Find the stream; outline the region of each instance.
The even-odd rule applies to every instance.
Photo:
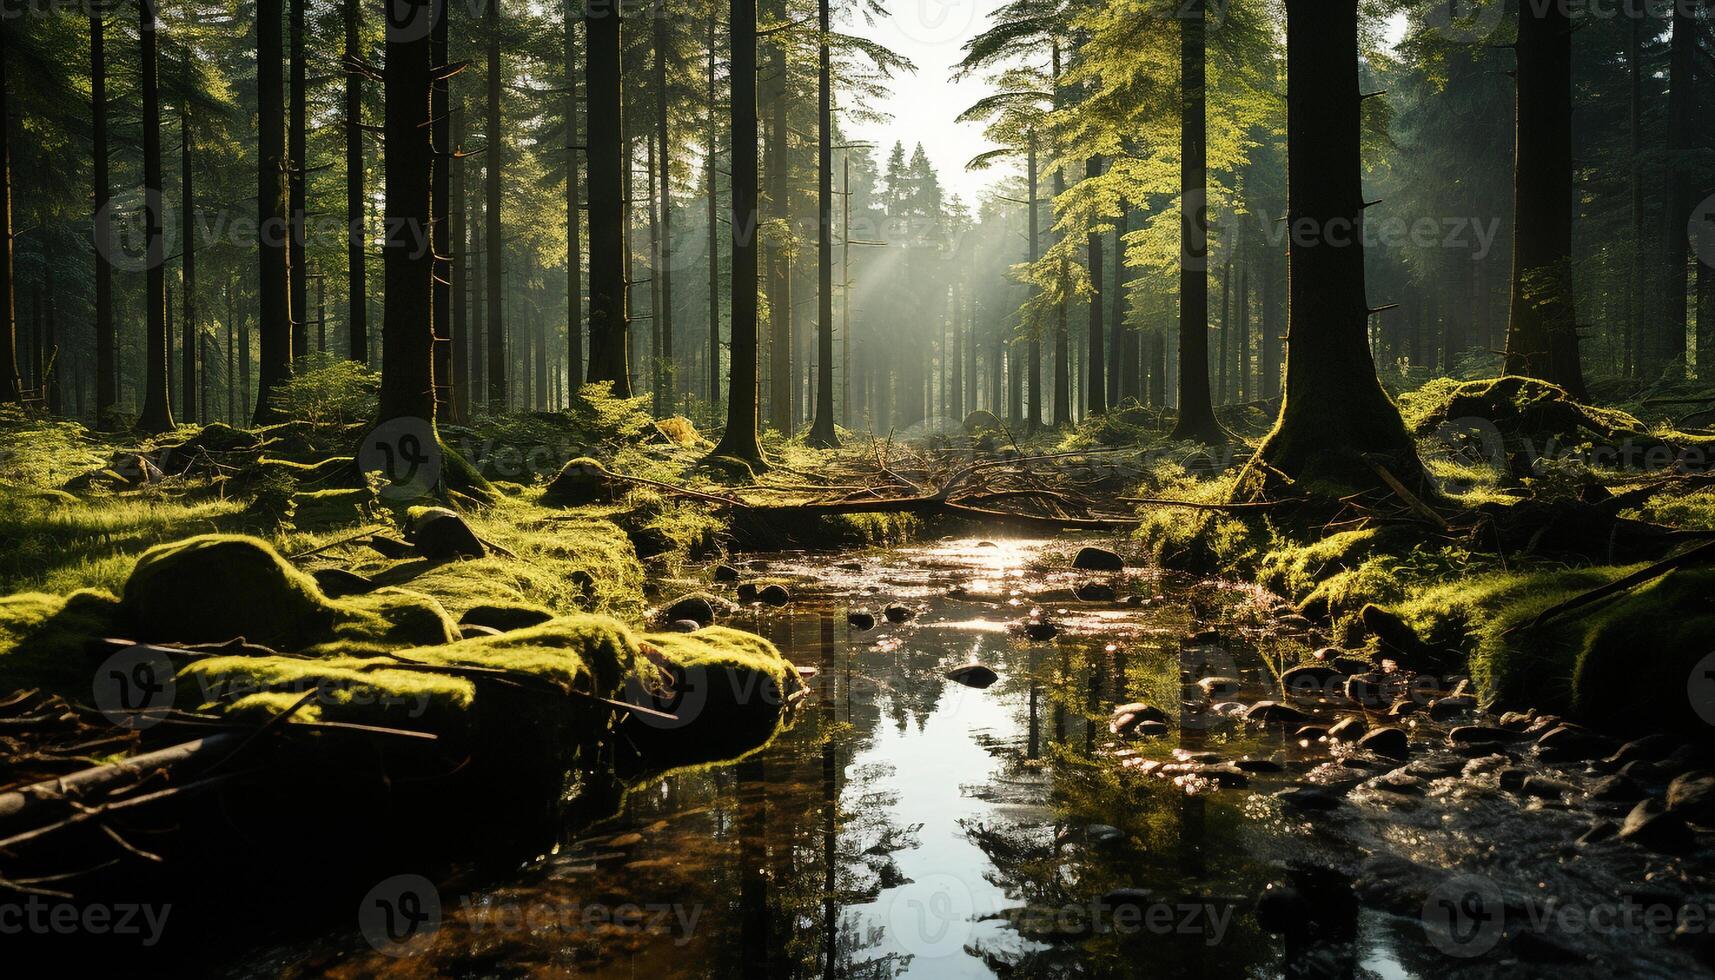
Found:
[[[1619,841],[1574,842],[1599,820],[1621,821],[1631,803],[1590,799],[1604,773],[1580,762],[1542,763],[1525,744],[1450,747],[1445,732],[1472,719],[1408,718],[1410,757],[1390,760],[1281,725],[1246,723],[1233,707],[1280,696],[1279,668],[1322,642],[1272,597],[1253,589],[1141,570],[1110,574],[1070,571],[1078,541],[965,538],[858,556],[773,555],[746,572],[790,580],[791,605],[746,607],[730,624],[766,635],[815,676],[790,728],[765,749],[740,760],[676,771],[631,788],[614,813],[573,821],[553,851],[509,875],[438,887],[406,877],[377,884],[368,905],[428,918],[433,924],[402,947],[367,910],[351,926],[246,957],[235,975],[541,976],[566,972],[625,977],[1355,976],[1688,976],[1704,971],[1693,954],[1711,930],[1694,920],[1712,877],[1707,857],[1666,858]],[[1176,711],[1167,735],[1127,737],[1109,730],[1113,706],[1140,701]],[[948,669],[970,661],[992,666],[1000,680],[983,690],[946,679]],[[1014,628],[1035,611],[1059,628],[1053,640],[1030,641]],[[1071,590],[1094,579],[1115,586],[1115,600],[1076,601]],[[1339,717],[1325,698],[1291,701],[1324,724]],[[1329,796],[1289,804],[1273,794],[1304,783]],[[912,606],[916,618],[892,624],[880,613],[890,601]],[[864,608],[881,621],[867,632],[848,624],[847,610]],[[1232,678],[1204,702],[1195,683],[1208,675]]]

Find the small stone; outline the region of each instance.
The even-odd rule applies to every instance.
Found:
[[[1276,792],[1273,796],[1286,805],[1295,809],[1325,811],[1337,808],[1342,802],[1339,796],[1324,789],[1310,785],[1300,785]]]
[[[1504,744],[1515,742],[1522,738],[1522,734],[1507,729],[1475,725],[1456,727],[1450,730],[1447,737],[1449,743],[1456,745],[1481,745]]]
[[[1613,740],[1578,726],[1563,724],[1542,735],[1536,742],[1538,754],[1546,759],[1562,761],[1582,760],[1609,756],[1616,748]]]
[[[901,603],[889,603],[883,610],[884,616],[890,623],[899,624],[907,622],[915,618],[917,614],[916,609]]]
[[[1300,725],[1308,723],[1314,720],[1312,716],[1290,705],[1272,701],[1259,701],[1246,712],[1246,720],[1265,724]]]
[[[1691,832],[1679,815],[1667,811],[1660,801],[1647,799],[1637,804],[1627,816],[1618,834],[1620,840],[1628,840],[1649,850],[1664,853],[1683,853],[1692,847],[1693,839]]]
[[[1330,730],[1327,726],[1319,725],[1307,725],[1301,727],[1294,732],[1293,737],[1301,740],[1316,741],[1330,736]]]
[[[876,617],[870,612],[863,610],[848,611],[847,620],[849,625],[860,631],[867,631],[873,629],[876,625]]]
[[[1497,726],[1512,731],[1522,731],[1532,722],[1534,715],[1513,711],[1509,711],[1502,714],[1496,722]]]
[[[1424,791],[1424,780],[1402,770],[1394,770],[1371,781],[1370,785],[1372,789],[1397,795],[1421,795]]]
[[[722,563],[716,565],[712,571],[713,580],[719,582],[735,582],[740,579],[741,573],[739,569],[730,564]]]
[[[757,595],[758,600],[768,605],[781,608],[791,602],[791,595],[786,588],[778,584],[771,584],[762,588]]]
[[[1079,600],[1087,602],[1106,602],[1115,600],[1117,596],[1115,589],[1111,586],[1104,583],[1091,582],[1078,585],[1073,591]]]
[[[1023,625],[1023,631],[1027,638],[1037,641],[1045,641],[1054,638],[1059,632],[1058,628],[1051,622],[1039,619],[1029,619]]]
[[[1435,700],[1430,704],[1428,713],[1431,718],[1438,721],[1443,721],[1473,712],[1477,706],[1475,698],[1468,695],[1456,695]]]
[[[836,564],[835,568],[842,571],[855,572],[859,572],[863,571],[865,567],[861,562],[851,561]]]
[[[1647,794],[1641,785],[1626,775],[1615,774],[1603,778],[1592,784],[1588,791],[1589,799],[1602,802],[1627,803],[1634,803],[1644,798]]]
[[[1524,783],[1532,774],[1529,770],[1518,767],[1510,766],[1498,771],[1497,781],[1500,788],[1507,791],[1517,791],[1522,789]]]
[[[1704,771],[1694,771],[1681,774],[1672,780],[1667,789],[1666,796],[1667,809],[1694,825],[1705,827],[1715,826],[1715,774]]]
[[[1344,689],[1344,676],[1332,666],[1317,664],[1308,664],[1292,668],[1283,673],[1281,678],[1284,689],[1289,693],[1302,696],[1325,696]]]
[[[974,547],[983,548],[994,549],[999,547],[997,543],[987,540],[983,540],[976,543]]]
[[[966,686],[981,689],[987,688],[998,681],[998,676],[993,669],[983,664],[971,663],[952,668],[944,675],[949,679]]]
[[[1371,672],[1347,677],[1345,689],[1346,696],[1351,700],[1367,708],[1379,709],[1392,702],[1394,685],[1384,673]]]
[[[688,620],[703,626],[712,624],[715,619],[715,608],[709,597],[694,593],[678,597],[662,608],[661,618],[670,621]]]
[[[415,546],[391,536],[377,534],[369,536],[364,543],[369,547],[385,557],[392,559],[401,559],[413,556],[416,552]]]
[[[1139,724],[1146,722],[1153,722],[1165,725],[1170,719],[1166,712],[1154,706],[1140,702],[1117,706],[1113,711],[1109,723],[1110,732],[1116,735],[1124,735],[1132,733]]]
[[[761,584],[754,582],[740,582],[736,589],[736,594],[739,601],[743,603],[753,603],[758,601],[761,588]]]
[[[1340,741],[1354,741],[1362,737],[1367,730],[1367,722],[1360,716],[1353,715],[1342,718],[1328,729],[1328,737]]]
[[[1278,760],[1261,758],[1245,758],[1233,761],[1232,765],[1244,772],[1251,773],[1271,774],[1284,771],[1284,767]]]
[[[1531,774],[1523,780],[1520,789],[1523,795],[1541,799],[1558,800],[1573,791],[1573,787],[1568,783],[1539,774]]]
[[[686,633],[693,633],[703,628],[704,624],[692,619],[678,619],[670,622],[667,627],[669,632]]]
[[[1582,846],[1586,846],[1612,839],[1618,831],[1618,827],[1613,821],[1602,819],[1594,822],[1585,832],[1575,839],[1575,843]]]
[[[1366,733],[1358,742],[1360,747],[1385,757],[1396,759],[1404,759],[1409,753],[1405,729],[1390,726],[1377,728]]]
[[[1220,676],[1203,677],[1196,685],[1201,689],[1204,695],[1212,699],[1230,697],[1241,689],[1244,682],[1239,678]]]
[[[1659,761],[1671,753],[1680,744],[1670,736],[1658,733],[1639,738],[1624,744],[1612,755],[1608,757],[1605,761],[1615,766],[1621,766],[1634,760]]]
[[[1396,719],[1408,717],[1417,713],[1420,707],[1417,702],[1407,699],[1399,699],[1390,705],[1387,712],[1388,716]]]
[[[1083,570],[1106,571],[1118,571],[1124,569],[1124,561],[1117,553],[1096,547],[1085,547],[1078,552],[1073,563],[1074,568]]]
[[[1256,901],[1254,913],[1257,924],[1266,932],[1277,935],[1300,935],[1306,931],[1313,915],[1312,904],[1287,882],[1273,882],[1267,885]]]
[[[462,516],[447,508],[426,508],[413,519],[411,537],[421,555],[434,560],[444,560],[458,558],[480,558],[486,554],[486,548]]]
[[[371,579],[345,569],[332,567],[319,569],[311,573],[317,584],[327,596],[335,598],[368,593],[378,587]]]

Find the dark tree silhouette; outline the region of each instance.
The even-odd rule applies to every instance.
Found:
[[[826,448],[838,447],[839,442],[834,422],[833,376],[832,225],[831,125],[832,113],[830,51],[828,41],[830,26],[829,0],[820,0],[818,7],[818,22],[821,35],[818,51],[818,260],[818,306],[816,404],[814,421],[808,440],[811,445]]]
[[[140,82],[143,115],[142,120],[146,278],[145,397],[137,425],[145,431],[158,433],[175,428],[169,397],[167,310],[161,146],[161,128],[155,0],[139,0]]]
[[[504,412],[508,405],[506,350],[506,327],[503,321],[504,245],[501,204],[503,142],[500,103],[502,84],[501,73],[499,0],[488,0],[485,19],[487,74],[486,103],[485,210],[487,255],[485,264],[487,312],[487,405],[490,412]]]
[[[731,54],[731,221],[732,241],[730,317],[731,321],[731,361],[726,429],[713,455],[738,458],[757,466],[763,459],[758,439],[757,292],[759,215],[756,78],[756,0],[730,0],[729,35]]]
[[[1222,445],[1228,437],[1214,416],[1209,376],[1207,158],[1205,60],[1205,0],[1186,0],[1180,7],[1181,47],[1181,280],[1178,419],[1172,437]]]
[[[628,311],[624,241],[625,212],[623,171],[626,160],[620,123],[621,101],[621,19],[617,0],[586,0],[586,127],[589,209],[590,286],[588,380],[611,383],[615,395],[630,397],[628,354]]]
[[[113,311],[111,250],[112,241],[108,135],[107,82],[104,11],[96,7],[89,18],[91,61],[92,172],[94,204],[93,252],[94,268],[93,328],[95,335],[95,404],[97,425],[110,427],[117,404],[117,366]]]
[[[364,132],[362,128],[362,73],[358,70],[360,13],[358,0],[342,0],[345,70],[343,117],[345,148],[348,290],[348,342],[350,359],[366,364],[371,356],[369,351],[365,241],[365,215]]]
[[[288,198],[290,240],[288,250],[292,323],[292,357],[300,360],[309,353],[308,332],[308,268],[306,259],[307,93],[307,72],[305,12],[306,0],[288,0],[290,96],[287,156]]]
[[[259,424],[277,420],[273,400],[274,389],[290,377],[292,357],[292,313],[286,241],[290,233],[286,216],[285,108],[283,86],[283,40],[282,21],[284,0],[257,0],[258,176],[258,309],[259,352],[255,419]]]
[[[428,245],[431,226],[431,179],[434,156],[431,123],[432,54],[432,18],[439,17],[442,0],[395,0],[388,13],[384,77],[385,135],[383,273],[386,302],[383,313],[382,338],[384,353],[379,400],[379,418],[383,421],[400,418],[423,419],[432,425],[436,417],[433,305],[434,256]]]
[[[564,158],[566,185],[567,265],[567,387],[574,393],[584,379],[584,333],[582,305],[581,213],[579,154],[582,150],[576,60],[576,0],[566,0],[564,12],[564,54],[566,147]]]
[[[200,354],[196,323],[196,256],[193,173],[193,142],[188,104],[180,107],[181,136],[181,202],[182,296],[181,390],[182,422],[193,423],[199,422]],[[190,91],[190,53],[186,51],[186,100]]]
[[[1103,246],[1100,234],[1093,227],[1087,234],[1087,261],[1092,293],[1089,303],[1088,368],[1085,388],[1087,412],[1092,415],[1107,411],[1107,370],[1103,318]],[[1099,155],[1086,159],[1085,179],[1100,177],[1102,165]],[[1117,323],[1114,328],[1117,337],[1118,328]]]

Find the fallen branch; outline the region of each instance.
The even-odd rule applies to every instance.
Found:
[[[1545,610],[1528,623],[1515,626],[1505,632],[1509,634],[1519,630],[1532,630],[1561,615],[1585,607],[1602,599],[1636,587],[1681,567],[1715,559],[1715,540],[1666,559],[1600,587],[1581,594]]]

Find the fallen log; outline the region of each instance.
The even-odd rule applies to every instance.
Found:
[[[175,767],[225,757],[243,741],[244,733],[230,732],[198,738],[169,747],[40,782],[0,795],[0,821],[23,817],[55,804],[77,802],[135,784],[151,774]]]

